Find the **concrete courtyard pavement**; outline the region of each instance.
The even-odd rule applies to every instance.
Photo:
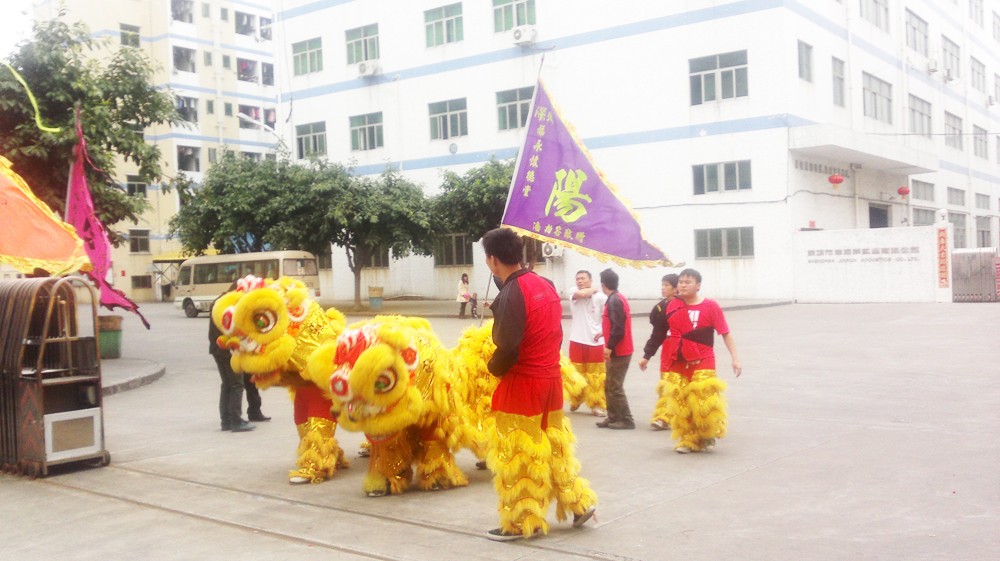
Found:
[[[495,497],[487,472],[475,470],[475,457],[463,450],[457,460],[471,481],[467,488],[369,499],[360,490],[367,461],[359,458],[332,480],[319,485],[288,486],[297,438],[286,393],[278,389],[263,392],[265,413],[274,418],[248,434],[218,431],[218,375],[207,352],[207,318],[188,319],[165,303],[142,305],[154,328],[148,331],[126,313],[122,358],[104,361],[105,385],[134,384],[104,398],[105,439],[113,464],[100,469],[63,469],[36,481],[0,474],[0,559],[265,559],[502,560],[537,559],[648,560],[997,560],[1000,554],[1000,352],[993,329],[1000,318],[1000,305],[984,304],[791,305],[738,309],[740,302],[724,302],[745,373],[734,380],[722,341],[716,345],[721,378],[728,383],[729,433],[712,454],[674,454],[668,433],[647,430],[658,374],[631,366],[625,386],[639,428],[634,431],[601,431],[587,412],[571,413],[583,472],[599,495],[598,521],[576,531],[549,514],[552,530],[548,537],[506,544],[487,541],[483,532],[496,526]],[[418,315],[427,315],[444,343],[451,346],[471,320],[454,319],[455,304],[438,302],[440,312],[410,307]],[[339,430],[337,439],[352,456],[363,437]],[[649,325],[641,315],[634,320],[637,347],[649,334]],[[161,368],[165,373],[153,383],[138,386],[133,380],[155,376]],[[642,314],[653,302],[634,302],[633,309]],[[386,312],[404,311],[387,301]]]

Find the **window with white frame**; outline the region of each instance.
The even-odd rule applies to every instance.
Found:
[[[751,170],[751,160],[736,161],[696,165],[692,166],[693,172],[693,194],[700,195],[713,192],[747,190],[752,189]]]
[[[498,119],[498,129],[502,131],[523,128],[528,120],[531,102],[534,92],[534,86],[496,92]]]
[[[171,4],[172,20],[187,23],[193,23],[194,4],[193,0],[171,0]]]
[[[695,255],[697,259],[718,258],[754,257],[754,236],[752,227],[738,227],[736,228],[698,229],[694,230],[696,247]]]
[[[697,58],[689,60],[691,104],[696,105],[719,99],[728,99],[748,96],[748,76],[747,51],[744,50]]]
[[[434,266],[442,266],[473,265],[473,245],[467,234],[447,234],[440,237],[435,245],[434,254]]]
[[[150,253],[150,246],[149,241],[150,230],[146,229],[128,229],[129,249],[130,253]]]
[[[909,95],[909,130],[910,134],[919,135],[930,139],[932,132],[932,121],[931,112],[932,108],[930,103],[913,95]]]
[[[517,26],[528,25],[533,25],[536,23],[535,16],[535,0],[493,0],[494,32],[499,33],[507,31]]]
[[[813,47],[810,45],[800,40],[798,43],[798,74],[799,78],[812,83],[812,57]]]
[[[296,125],[296,141],[297,155],[298,159],[303,159],[313,157],[324,156],[327,154],[325,122],[317,122],[300,125]]]
[[[864,115],[871,118],[890,124],[892,123],[892,88],[891,84],[867,73],[863,73],[863,99]]]
[[[259,32],[258,36],[261,40],[268,41],[272,40],[272,20],[273,19],[261,16],[259,19]]]
[[[906,43],[908,47],[922,55],[928,56],[928,23],[907,8],[906,13]]]
[[[978,91],[986,93],[986,71],[985,64],[978,60],[974,57],[970,57],[970,82],[972,87]]]
[[[146,198],[147,196],[147,184],[140,176],[134,175],[126,175],[126,191],[128,195]]]
[[[961,76],[960,69],[960,47],[955,43],[942,34],[942,62],[945,72],[953,79],[957,79]]]
[[[258,62],[254,60],[239,58],[236,59],[237,71],[237,79],[241,81],[256,83],[259,83],[258,68]]]
[[[198,123],[198,99],[196,98],[183,96],[176,96],[176,108],[182,120],[192,123]]]
[[[867,20],[880,29],[887,32],[889,28],[888,0],[861,0],[860,5],[861,17]]]
[[[981,209],[990,210],[990,197],[985,194],[981,194],[977,193],[975,196],[975,204],[976,208]]]
[[[963,124],[961,118],[945,111],[944,120],[945,145],[959,150],[963,150],[963,139],[962,134]]]
[[[933,201],[935,200],[934,184],[918,180],[912,180],[912,196],[914,200]]]
[[[383,116],[381,112],[349,117],[349,123],[351,135],[351,147],[352,151],[361,151],[372,150],[383,146],[384,141],[383,134]]]
[[[947,200],[948,204],[960,206],[965,206],[966,202],[966,190],[950,187],[949,187],[947,189]]]
[[[954,249],[967,248],[966,214],[952,212],[948,211],[948,220],[953,226]]]
[[[238,11],[234,11],[234,15],[235,33],[240,35],[253,36],[256,34],[256,16]]]
[[[462,6],[461,2],[436,8],[424,12],[425,22],[426,46],[431,47],[462,41],[463,37],[463,27]]]
[[[177,146],[177,168],[183,171],[200,172],[200,148],[187,146]]]
[[[195,72],[196,68],[195,59],[196,51],[193,49],[183,47],[173,46],[173,64],[175,71],[186,72]]]
[[[844,61],[832,56],[832,87],[833,103],[838,106],[845,107],[845,65]]]
[[[935,210],[915,208],[913,210],[913,226],[927,226],[935,224]]]
[[[974,155],[988,160],[988,134],[986,130],[978,126],[973,125],[973,139]]]
[[[152,275],[130,275],[131,285],[131,289],[148,289],[152,288]]]
[[[378,24],[371,24],[369,25],[348,30],[345,32],[347,51],[347,60],[348,64],[353,64],[365,61],[379,59],[379,45]]]
[[[316,38],[292,44],[293,62],[293,74],[297,76],[323,71],[322,42],[321,38]]]
[[[203,60],[204,66],[208,67],[212,66],[213,60],[213,53],[207,50],[203,52]]]
[[[239,127],[243,129],[260,129],[260,121],[261,111],[260,107],[240,104],[237,108],[238,114]]]
[[[430,103],[428,106],[430,122],[430,136],[432,140],[453,138],[468,135],[468,119],[466,98]]]
[[[264,85],[274,85],[274,65],[270,63],[261,62],[261,83]]]
[[[139,26],[124,24],[120,24],[120,42],[122,46],[133,47],[140,47],[140,30]]]
[[[976,217],[976,230],[977,248],[985,248],[992,247],[992,237],[991,228],[992,218],[987,216]]]
[[[971,20],[980,27],[983,27],[984,21],[984,15],[983,0],[969,0],[969,15]]]

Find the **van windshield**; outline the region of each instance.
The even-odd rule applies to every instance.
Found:
[[[304,258],[296,259],[283,259],[283,274],[288,276],[318,275],[317,264],[314,259]]]

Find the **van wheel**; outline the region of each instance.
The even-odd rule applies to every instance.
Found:
[[[191,300],[184,300],[183,307],[185,314],[188,318],[195,318],[199,315],[199,310],[195,306]]]

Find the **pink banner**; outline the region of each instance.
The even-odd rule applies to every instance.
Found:
[[[92,270],[86,273],[100,290],[100,304],[111,311],[117,307],[137,314],[147,329],[150,325],[138,310],[138,305],[133,302],[122,292],[113,288],[107,281],[108,273],[111,269],[110,242],[103,224],[97,218],[85,174],[86,145],[78,115],[77,124],[78,143],[74,149],[75,158],[71,173],[66,205],[66,222],[74,226],[84,242],[84,248],[93,266]]]

